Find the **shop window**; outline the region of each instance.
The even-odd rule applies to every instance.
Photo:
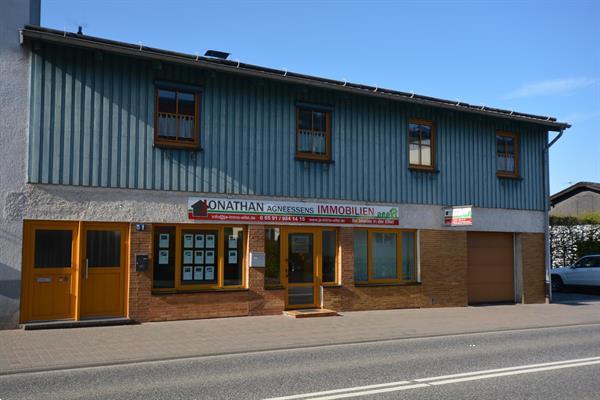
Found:
[[[153,287],[157,289],[174,288],[175,286],[175,254],[176,232],[175,227],[161,227],[154,228],[154,259],[153,282]]]
[[[415,231],[385,230],[355,230],[354,239],[355,282],[360,283],[379,283],[408,282],[416,280],[416,265],[415,258],[416,252]]]
[[[411,231],[403,231],[402,234],[402,274],[403,280],[408,281],[416,281],[416,253],[415,232]]]
[[[35,260],[34,264],[35,268],[70,268],[72,264],[72,230],[65,230],[37,229],[35,232]]]
[[[242,287],[244,282],[244,227],[229,227],[167,226],[159,226],[154,227],[154,271],[153,275],[154,289],[196,290],[209,289],[217,289],[227,287]]]
[[[335,230],[322,231],[322,282],[325,284],[333,284],[337,282],[336,271],[337,236]]]
[[[498,132],[496,135],[496,153],[497,175],[503,177],[518,177],[518,172],[519,159],[518,156],[518,138],[516,134],[509,132]]]
[[[368,232],[365,230],[354,230],[354,251],[355,273],[355,281],[360,282],[366,282],[369,280],[368,277]]]
[[[181,285],[206,284],[216,284],[218,280],[217,272],[218,258],[217,252],[218,246],[218,230],[182,230],[182,237],[181,244],[182,248],[181,273]]]
[[[319,160],[330,160],[331,135],[330,128],[330,119],[331,115],[330,111],[318,110],[305,107],[297,107],[296,152],[296,158]]]
[[[397,280],[398,276],[397,265],[398,267],[397,256],[397,252],[398,248],[397,243],[397,233],[377,232],[373,232],[371,236],[371,247],[372,251],[371,258],[371,275],[374,280]]]
[[[267,228],[265,231],[265,287],[276,287],[281,285],[280,272],[280,247],[281,243],[280,236],[280,228]]]
[[[175,88],[162,84],[156,87],[155,135],[154,140],[155,145],[164,147],[185,148],[195,148],[199,147],[199,121],[200,99],[199,91],[182,88]]]
[[[415,169],[433,170],[435,167],[435,135],[433,123],[429,121],[417,120],[413,119],[409,121],[408,130],[409,163],[409,167]]]
[[[242,279],[243,267],[242,263],[243,245],[243,228],[228,228],[224,228],[224,237],[226,249],[224,259],[224,286],[232,285],[237,286],[242,285]]]

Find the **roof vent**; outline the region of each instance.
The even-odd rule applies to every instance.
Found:
[[[77,34],[79,35],[83,35],[83,32],[81,24],[79,27],[78,25],[78,29]]]
[[[204,55],[208,57],[211,57],[225,60],[229,57],[230,53],[214,50],[207,50]]]

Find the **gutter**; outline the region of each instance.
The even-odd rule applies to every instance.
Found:
[[[176,52],[111,40],[35,26],[27,25],[20,31],[25,39],[38,40],[69,46],[109,52],[139,58],[181,64],[229,73],[233,73],[260,78],[280,81],[375,97],[438,108],[511,120],[531,123],[543,126],[552,131],[560,131],[570,127],[569,123],[559,122],[554,118],[536,115],[448,100],[388,89],[302,74],[228,60],[220,60],[207,57]]]
[[[550,234],[549,229],[550,194],[549,183],[549,148],[553,145],[561,138],[565,129],[561,129],[558,135],[544,147],[544,189],[545,203],[544,207],[545,215],[545,225],[544,229],[545,241],[545,277],[546,297],[548,302],[552,302],[552,291],[550,270],[551,270]]]

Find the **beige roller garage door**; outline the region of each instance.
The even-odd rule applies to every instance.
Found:
[[[513,235],[509,233],[468,232],[468,299],[470,304],[493,302],[514,302]]]

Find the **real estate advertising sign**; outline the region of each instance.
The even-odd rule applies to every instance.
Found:
[[[200,197],[189,197],[188,202],[188,218],[194,220],[228,221],[243,222],[284,223],[318,224],[377,225],[399,225],[398,212],[398,207],[365,205],[277,201],[241,199],[208,198]]]
[[[460,206],[458,207],[452,207],[444,209],[444,226],[467,226],[472,225],[472,206]]]

